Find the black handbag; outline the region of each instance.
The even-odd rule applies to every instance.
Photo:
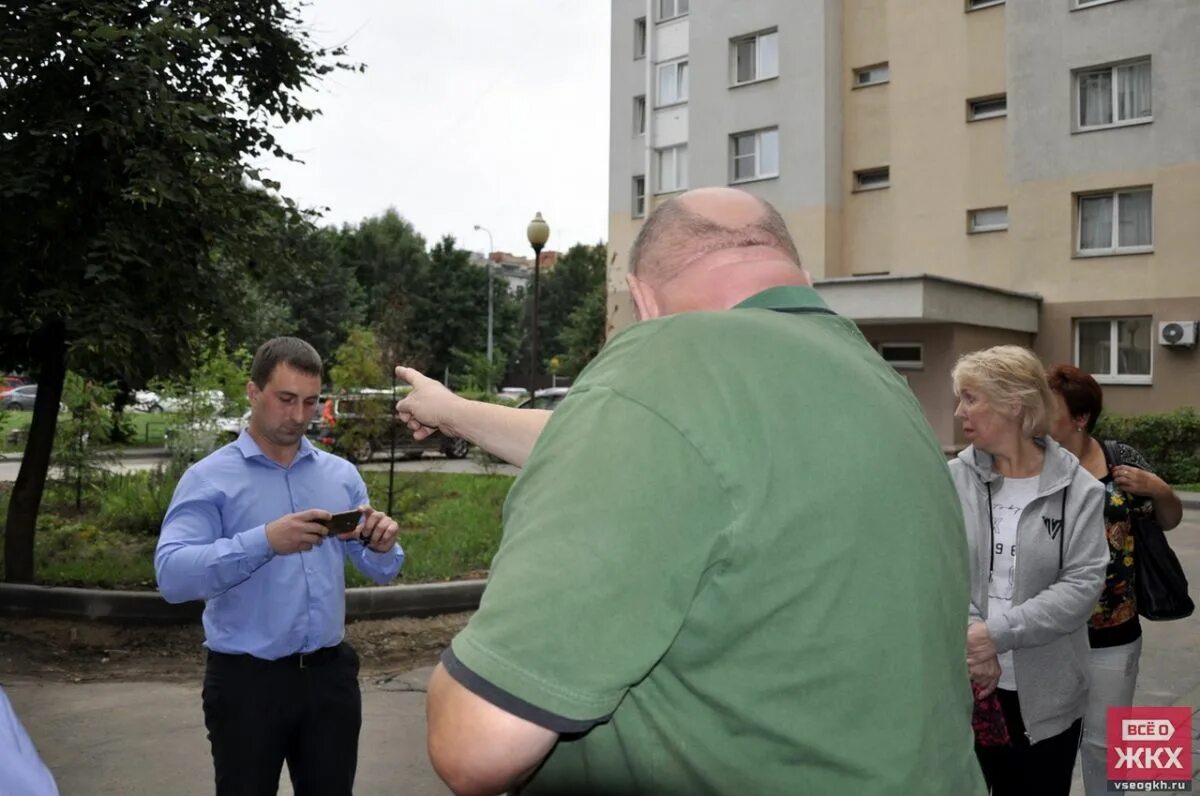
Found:
[[[1194,612],[1194,603],[1188,593],[1188,582],[1180,562],[1167,541],[1163,530],[1153,514],[1132,514],[1134,541],[1134,575],[1133,582],[1137,612],[1143,617],[1154,622],[1186,618]],[[1111,463],[1119,463],[1114,444],[1108,440],[1104,444]]]

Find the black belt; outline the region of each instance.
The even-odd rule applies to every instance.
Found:
[[[323,648],[306,653],[297,653],[272,660],[260,658],[247,654],[239,654],[223,653],[210,650],[208,655],[217,657],[250,661],[262,665],[283,668],[292,668],[305,669],[310,667],[323,665],[333,661],[339,656],[341,644]]]

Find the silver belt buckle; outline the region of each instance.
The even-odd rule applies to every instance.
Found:
[[[303,669],[307,668],[305,664],[305,659],[309,655],[305,653],[299,653],[299,669],[303,670]]]

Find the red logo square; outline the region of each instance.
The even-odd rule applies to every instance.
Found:
[[[1190,781],[1192,776],[1192,707],[1136,707],[1109,707],[1107,713],[1107,777],[1110,782],[1145,781]]]

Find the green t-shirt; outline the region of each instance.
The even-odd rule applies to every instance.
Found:
[[[579,379],[540,437],[505,506],[503,537],[480,608],[444,658],[453,676],[495,704],[564,734],[522,793],[786,794],[867,793],[975,794],[985,792],[973,751],[970,692],[963,654],[969,597],[966,545],[959,504],[939,447],[905,382],[873,352],[852,323],[829,313],[811,288],[774,288],[730,311],[685,313],[635,325],[615,336]]]

